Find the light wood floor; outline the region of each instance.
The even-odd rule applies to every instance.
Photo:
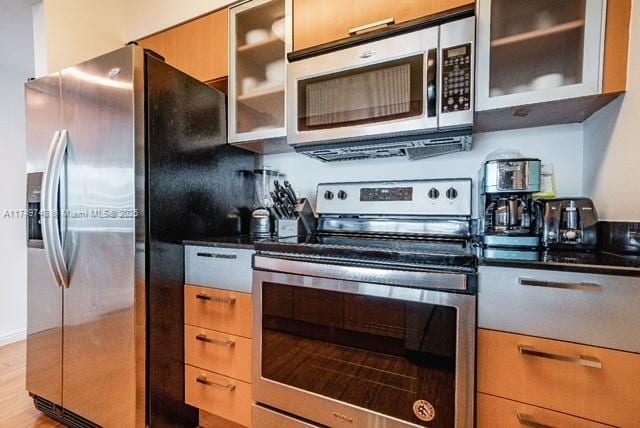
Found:
[[[26,342],[23,341],[0,347],[0,428],[27,428],[31,427],[46,428],[61,428],[64,426],[45,416],[34,408],[32,399],[28,395],[25,389],[26,347]]]

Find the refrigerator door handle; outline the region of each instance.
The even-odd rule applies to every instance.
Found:
[[[67,129],[55,133],[51,143],[42,180],[41,203],[41,215],[43,243],[49,266],[53,276],[59,287],[68,287],[68,273],[63,254],[59,218],[66,213],[61,213],[58,206],[60,181],[62,169],[64,162],[67,144]]]

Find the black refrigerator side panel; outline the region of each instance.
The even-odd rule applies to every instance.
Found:
[[[226,114],[224,94],[211,88],[147,54],[145,58],[146,70],[146,116],[148,189],[147,214],[149,231],[148,254],[149,277],[148,296],[148,383],[149,423],[150,427],[194,427],[198,425],[198,410],[184,403],[184,249],[180,241],[215,236],[231,235],[245,232],[248,223],[253,195],[253,183],[249,172],[254,168],[255,155],[226,144]]]

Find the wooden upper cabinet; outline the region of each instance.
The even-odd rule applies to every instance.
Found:
[[[393,1],[385,0],[293,0],[293,50],[300,50],[349,37],[349,30],[383,21],[399,23],[469,5],[474,4],[474,0],[397,0]],[[376,29],[386,24],[382,23],[372,29]]]
[[[152,50],[162,55],[167,63],[202,81],[206,82],[223,78],[228,76],[228,9],[225,8],[181,25],[142,39],[138,41],[139,45]]]

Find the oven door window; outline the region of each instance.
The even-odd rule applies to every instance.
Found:
[[[298,131],[305,131],[334,128],[366,124],[418,116],[423,114],[424,99],[423,80],[424,54],[362,67],[298,81]]]
[[[265,282],[263,286],[262,351],[262,377],[416,424],[434,427],[450,427],[455,425],[455,376],[457,317],[456,309],[452,307],[410,302]]]

